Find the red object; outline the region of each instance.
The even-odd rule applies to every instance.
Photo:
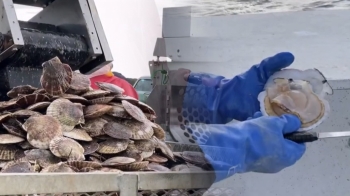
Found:
[[[137,99],[139,98],[137,93],[133,86],[125,80],[117,77],[115,76],[109,77],[105,75],[99,75],[101,76],[97,76],[90,78],[91,83],[91,87],[94,89],[99,89],[95,82],[104,82],[113,84],[118,86],[124,89],[125,90],[124,95],[126,95],[134,98]]]

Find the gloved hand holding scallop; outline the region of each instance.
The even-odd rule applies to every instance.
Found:
[[[277,72],[270,77],[265,85],[264,90],[257,96],[260,103],[260,109],[263,115],[268,116],[279,116],[285,114],[291,114],[295,115],[300,119],[302,124],[299,131],[305,131],[313,129],[322,123],[328,116],[330,112],[330,106],[327,100],[325,99],[326,95],[330,95],[333,94],[333,90],[324,76],[319,70],[315,69],[300,70],[296,69],[284,69],[278,72]]]

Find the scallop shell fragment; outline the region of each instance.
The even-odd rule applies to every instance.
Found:
[[[62,132],[67,132],[72,131],[75,126],[79,124],[85,123],[85,122],[82,105],[78,104],[75,104],[70,101],[66,99],[60,99],[62,98],[54,100],[47,109],[47,112],[46,112],[48,116],[51,116],[59,121],[62,127]]]
[[[76,160],[77,161],[81,161],[85,160],[84,152],[84,148],[77,142],[72,139],[64,137],[55,137],[50,143],[50,151],[56,156],[62,158],[64,158],[70,161]]]
[[[322,74],[322,73],[315,69],[309,69],[304,71],[293,69],[285,69],[271,76],[265,86],[265,91],[261,92],[258,97],[263,115],[270,116],[279,116],[285,114],[294,114],[301,120],[302,124],[300,130],[304,131],[312,129],[321,124],[328,116],[330,112],[330,107],[328,101],[324,98],[326,94],[333,94],[333,91],[327,81]]]
[[[73,73],[69,65],[65,64],[62,64],[58,57],[55,57],[47,61],[42,64],[43,70],[42,77],[41,75],[40,81],[42,88],[49,94],[54,96],[63,94],[70,88],[71,80],[72,82]]]
[[[62,131],[60,123],[54,118],[50,116],[43,115],[41,116],[33,116],[26,120],[26,121],[23,125],[24,130],[28,131],[27,132],[27,139],[30,144],[35,147],[41,149],[49,149],[49,145],[51,140],[56,137],[59,136],[63,136]]]

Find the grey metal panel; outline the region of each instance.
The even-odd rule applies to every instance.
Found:
[[[103,54],[107,63],[112,62],[113,60],[113,58],[110,47],[109,46],[107,38],[104,32],[102,24],[100,18],[98,14],[97,8],[94,0],[90,0],[86,1],[88,2],[90,9],[91,14],[99,40],[102,48]]]
[[[87,0],[56,0],[28,21],[33,22],[49,24],[58,26],[62,28],[67,28],[71,32],[84,35],[88,39],[88,43],[91,51],[91,56],[97,56],[103,53],[102,51],[92,19],[88,5]]]

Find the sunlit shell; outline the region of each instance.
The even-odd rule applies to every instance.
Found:
[[[13,160],[15,158],[16,152],[20,150],[19,148],[14,145],[0,145],[0,160]]]
[[[328,116],[330,112],[329,102],[324,99],[325,94],[332,94],[333,91],[322,74],[317,69],[311,69],[303,71],[292,69],[285,69],[271,76],[265,86],[265,91],[261,92],[258,97],[263,115],[274,116],[278,116],[289,113],[298,116],[302,123],[301,130],[306,131],[314,128],[321,124]]]
[[[57,157],[52,154],[49,150],[37,149],[31,149],[33,150],[28,150],[24,151],[24,152],[26,159],[27,159],[32,162],[36,162],[42,167],[46,167],[52,164],[56,164],[60,162],[61,161],[60,158]]]
[[[182,158],[186,161],[193,164],[199,165],[203,165],[207,164],[207,161],[203,153],[199,152],[191,151],[186,151],[182,152]]]
[[[82,73],[73,72],[72,75],[72,80],[70,84],[70,88],[68,89],[67,93],[75,94],[79,94],[84,93],[88,91],[89,91],[89,86],[90,88],[91,84],[89,77],[86,75],[80,74]]]
[[[115,98],[111,96],[105,96],[107,97],[102,97],[89,100],[89,103],[92,104],[106,104],[110,102]]]
[[[29,110],[19,110],[15,112],[10,116],[14,118],[24,119],[28,118],[32,116],[42,116],[42,114],[38,112]]]
[[[114,122],[109,122],[105,124],[103,128],[104,133],[108,135],[113,138],[120,139],[130,139],[132,136],[132,132],[130,128],[122,124]]]
[[[50,165],[46,167],[41,170],[41,173],[74,173],[76,172],[73,168],[62,162],[61,162],[57,164]]]
[[[54,57],[54,58],[47,61],[42,64],[43,70],[42,77],[41,75],[40,81],[42,88],[49,94],[54,96],[64,94],[70,87],[73,75],[73,73],[69,65],[65,64],[62,64],[58,58],[59,57]]]
[[[142,123],[137,121],[133,119],[132,120],[124,119],[115,119],[115,122],[126,126],[127,128],[128,126],[131,131],[132,135],[131,139],[138,140],[144,139],[148,139],[152,138],[154,132],[152,127],[148,124]]]
[[[166,172],[171,171],[170,169],[161,165],[157,163],[150,163],[147,165],[147,169],[154,170],[152,171]]]
[[[27,139],[30,144],[35,147],[41,149],[49,149],[49,144],[52,139],[58,136],[62,136],[62,131],[60,123],[54,118],[50,116],[43,115],[41,116],[33,116],[26,120],[26,121],[23,125],[24,130],[28,131],[27,132]]]
[[[67,132],[63,132],[63,135],[70,138],[81,141],[92,141],[92,139],[89,135],[84,129],[75,128],[71,131]]]
[[[89,155],[95,152],[99,149],[99,144],[97,142],[93,141],[91,142],[81,142],[81,144],[84,149],[84,155]]]
[[[49,101],[51,99],[47,96],[42,94],[29,94],[31,95],[26,95],[22,96],[18,99],[16,103],[21,107],[23,108],[27,108],[27,107],[32,105],[36,103]]]
[[[14,144],[22,142],[25,140],[24,138],[20,137],[10,134],[0,134],[0,144]]]
[[[102,168],[102,165],[98,163],[94,162],[84,161],[67,161],[66,164],[73,167],[78,169],[81,170],[83,168],[90,168],[97,169]]]
[[[89,91],[85,93],[82,95],[81,96],[89,100],[102,97],[106,95],[110,94],[110,92],[103,90],[91,90],[93,91]]]
[[[156,148],[160,149],[163,154],[173,161],[176,162],[174,155],[172,151],[166,143],[160,140],[154,136],[152,138],[156,144]]]
[[[156,154],[153,154],[153,155],[147,158],[145,158],[145,161],[153,162],[158,163],[164,163],[168,161],[168,159],[164,157],[160,156]]]
[[[13,119],[13,118],[11,119],[6,122],[5,122],[2,124],[5,129],[11,134],[19,137],[26,138],[26,132],[22,129],[22,125],[17,119]]]
[[[129,140],[115,139],[110,139],[103,142],[99,143],[100,146],[98,150],[96,151],[102,154],[115,154],[124,151],[127,147],[129,142],[127,141]]]
[[[103,115],[112,110],[113,107],[109,105],[99,104],[94,104],[96,105],[91,105],[84,108],[84,114],[86,119],[90,119],[99,117]]]
[[[34,104],[33,104],[29,106],[26,108],[27,110],[38,111],[42,111],[47,109],[47,108],[50,104],[50,102],[39,102]]]
[[[66,99],[58,99],[54,101],[53,101],[47,109],[46,115],[51,116],[59,121],[62,127],[62,132],[67,132],[72,131],[75,126],[82,123],[86,123],[85,122],[82,105],[78,104],[75,104],[70,101]]]
[[[107,166],[107,167],[109,166],[124,165],[132,163],[136,161],[135,159],[127,157],[123,157],[119,156],[117,157],[113,157],[109,159],[108,159],[102,163],[103,166]]]
[[[124,89],[120,87],[110,83],[104,82],[95,82],[96,85],[102,90],[108,91],[114,94],[119,95],[123,94],[125,91]]]
[[[25,161],[14,161],[9,163],[2,169],[1,173],[33,173],[33,169],[30,163]]]
[[[64,158],[70,161],[81,161],[85,160],[84,152],[84,148],[77,142],[72,139],[64,137],[57,137],[50,141],[50,151],[56,156],[62,158]]]
[[[18,95],[19,94],[30,94],[34,92],[34,91],[38,89],[30,85],[20,85],[22,86],[18,86],[11,89],[7,94],[8,97],[12,98],[16,98]]]
[[[82,126],[85,131],[92,137],[101,136],[99,135],[104,135],[103,128],[107,121],[101,118],[98,118],[94,119],[86,120],[85,124]]]
[[[149,163],[148,161],[143,161],[139,162],[134,162],[126,165],[122,165],[114,166],[115,168],[125,171],[137,171],[143,169],[147,167]]]
[[[125,109],[132,117],[140,122],[148,122],[148,120],[144,114],[141,109],[134,105],[128,102],[129,101],[122,100],[122,104]]]
[[[154,126],[153,129],[155,138],[156,137],[160,140],[165,141],[166,137],[166,133],[163,129],[159,124],[154,123],[152,124],[156,125],[156,129]]]

